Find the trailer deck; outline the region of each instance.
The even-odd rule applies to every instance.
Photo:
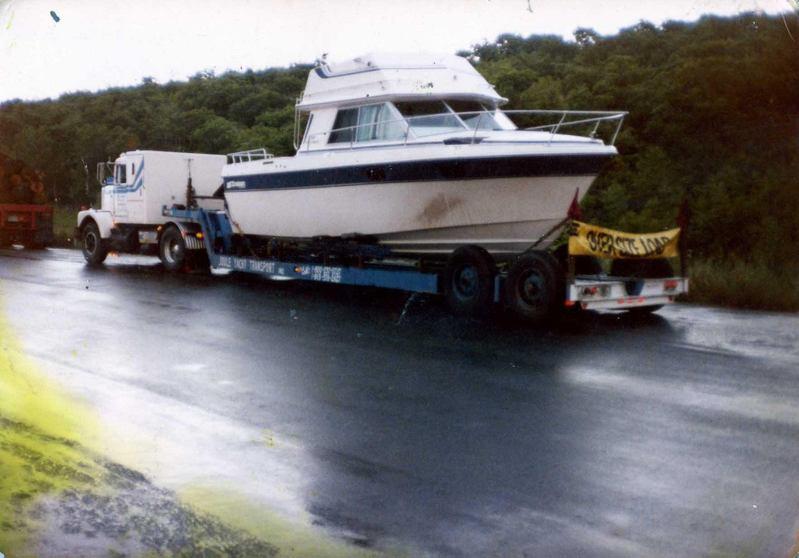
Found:
[[[196,225],[196,230],[185,230],[183,235],[189,249],[205,249],[211,268],[256,274],[270,278],[280,278],[347,285],[376,287],[432,294],[444,294],[441,272],[422,270],[413,265],[389,264],[384,261],[365,262],[360,265],[329,265],[325,263],[307,262],[237,255],[231,254],[233,232],[227,214],[222,211],[211,211],[199,208],[187,209],[164,206],[163,214],[185,224]],[[646,279],[597,275],[567,275],[563,304],[567,308],[627,310],[638,307],[655,307],[673,302],[678,295],[688,291],[688,278],[676,277]],[[502,303],[506,270],[500,269],[494,278],[492,298],[494,303]]]

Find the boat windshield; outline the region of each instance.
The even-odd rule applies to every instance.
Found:
[[[492,111],[477,101],[459,100],[432,100],[428,101],[417,101],[395,102],[396,107],[408,123],[412,132],[418,137],[466,130],[503,130],[502,126],[497,122]]]
[[[446,100],[446,104],[450,107],[453,112],[457,113],[459,117],[468,128],[472,130],[501,130],[502,128],[493,117],[492,111],[480,103],[475,101],[459,100]]]
[[[416,137],[421,137],[438,134],[461,131],[466,128],[459,118],[454,114],[444,102],[439,100],[434,101],[416,101],[394,102],[395,106],[406,120],[411,130]]]

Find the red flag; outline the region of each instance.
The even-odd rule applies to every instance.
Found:
[[[582,216],[581,209],[579,203],[579,188],[577,188],[573,199],[568,210],[567,215],[568,218],[574,220],[582,220]]]

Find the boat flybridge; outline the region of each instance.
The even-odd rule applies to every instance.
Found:
[[[292,239],[324,237],[366,238],[389,248],[392,253],[445,257],[464,244],[480,246],[498,260],[516,255],[542,239],[551,228],[563,219],[576,192],[582,198],[605,162],[618,153],[613,144],[626,113],[558,110],[501,110],[506,101],[464,58],[450,55],[372,55],[337,64],[321,63],[310,72],[304,92],[296,104],[295,156],[275,158],[263,149],[230,154],[222,173],[226,200],[235,231],[247,235]],[[608,138],[607,144],[598,136],[601,130]]]

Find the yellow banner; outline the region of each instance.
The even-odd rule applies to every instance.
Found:
[[[602,258],[621,259],[648,258],[666,258],[678,256],[678,250],[679,228],[657,233],[643,234],[626,233],[591,225],[573,220],[571,234],[569,241],[569,255],[588,255]]]

